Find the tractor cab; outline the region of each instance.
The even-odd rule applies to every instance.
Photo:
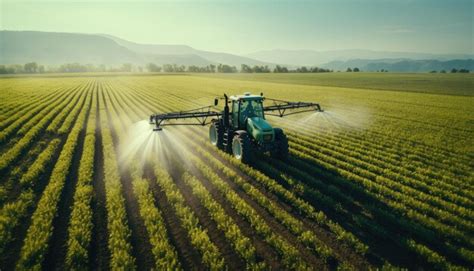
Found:
[[[248,119],[253,118],[259,118],[264,119],[263,104],[264,97],[257,95],[251,95],[248,91],[242,95],[236,95],[230,97],[231,107],[232,113],[231,111],[230,117],[233,128],[238,129],[246,129],[246,123]]]
[[[230,122],[233,129],[238,130],[244,130],[248,133],[250,137],[254,139],[256,143],[261,144],[272,142],[274,139],[274,130],[270,124],[265,120],[263,104],[264,97],[261,95],[252,95],[248,92],[243,95],[230,96],[231,105]]]

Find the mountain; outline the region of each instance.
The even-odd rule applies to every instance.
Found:
[[[48,65],[56,65],[77,62],[83,64],[94,64],[119,65],[126,63],[141,65],[151,62],[158,64],[196,65],[201,66],[212,64],[223,64],[234,65],[240,68],[240,64],[257,65],[271,65],[271,64],[244,57],[226,53],[221,53],[198,50],[185,45],[141,44],[128,41],[109,35],[84,34],[28,31],[0,31],[0,64],[23,64],[29,62],[36,62]]]
[[[74,62],[97,64],[117,64],[129,62],[134,63],[141,61],[141,57],[136,53],[131,50],[119,45],[112,40],[100,36],[85,34],[61,33],[26,31],[0,31],[0,64],[21,64],[34,61],[43,64],[48,64],[55,65]]]
[[[132,42],[116,37],[109,35],[101,35],[107,37],[113,40],[118,44],[138,53],[149,56],[161,56],[165,55],[186,56],[192,56],[207,60],[209,65],[210,63],[216,64],[220,63],[237,66],[239,69],[241,64],[254,65],[267,65],[274,66],[270,63],[236,55],[226,53],[222,53],[198,50],[186,45],[175,45],[153,44],[141,44]],[[161,63],[160,58],[156,57],[158,63],[164,64],[169,62]]]
[[[241,64],[254,65],[267,65],[273,68],[275,62],[293,69],[297,66],[318,66],[335,70],[345,70],[349,67],[357,67],[366,71],[372,71],[386,69],[390,71],[411,72],[421,72],[444,69],[461,68],[474,70],[473,63],[474,55],[441,55],[421,53],[391,52],[364,50],[348,50],[326,51],[304,50],[275,50],[261,51],[243,56],[226,53],[199,50],[186,45],[166,44],[142,44],[129,41],[111,35],[97,34],[84,34],[28,31],[0,31],[0,64],[22,64],[33,61],[44,65],[58,65],[66,63],[101,64],[116,66],[126,63],[141,65],[151,62],[161,65],[168,64],[205,66],[211,64],[226,64],[240,67]]]
[[[303,65],[310,66],[321,65],[333,61],[345,61],[353,59],[364,59],[368,60],[389,59],[410,59],[417,60],[430,59],[439,60],[462,59],[470,59],[474,58],[474,55],[464,54],[432,54],[424,53],[402,52],[375,51],[371,50],[340,50],[326,51],[304,50],[287,50],[278,49],[274,50],[260,51],[245,55],[248,57],[262,61],[274,63],[279,63],[288,65],[305,66]]]
[[[474,59],[459,59],[444,61],[430,59],[428,60],[395,59],[380,59],[376,60],[362,59],[353,59],[355,60],[341,61],[334,61],[321,65],[321,67],[337,70],[345,71],[349,67],[353,68],[356,67],[363,71],[377,71],[382,69],[397,72],[419,72],[440,71],[442,70],[449,71],[454,68],[457,69],[466,69],[472,71],[474,70]]]

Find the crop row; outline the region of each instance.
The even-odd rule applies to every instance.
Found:
[[[247,264],[248,269],[253,270],[261,270],[265,266],[263,262],[257,263],[255,256],[255,251],[248,238],[242,236],[238,227],[234,224],[230,218],[226,216],[221,207],[214,202],[205,201],[208,203],[204,204],[206,208],[213,208],[214,211],[219,211],[219,216],[211,212],[211,217],[216,221],[218,228],[224,231],[225,235],[232,243],[237,252],[243,257]],[[203,261],[209,268],[217,268],[218,266],[214,263],[218,258],[206,261],[206,254],[210,254],[205,250],[211,243],[205,246],[201,245],[196,246],[203,256]],[[183,224],[186,228],[191,239],[191,244],[198,244],[204,241],[193,240],[197,238],[192,236],[192,232],[196,231],[198,226],[197,224],[193,226],[196,229],[189,229],[190,225]],[[135,99],[126,99],[127,103],[127,108],[131,109],[127,117],[123,117],[127,120],[129,116],[133,116],[133,109],[137,106],[132,104]],[[117,107],[121,108],[124,107],[125,98],[122,97],[120,106]],[[173,185],[173,188],[168,188],[179,193],[178,188]],[[184,202],[180,202],[182,208],[190,208],[185,206],[184,207]],[[175,200],[179,201],[182,196],[178,196]],[[204,191],[200,190],[200,195],[203,196]],[[192,190],[196,193],[199,191]],[[157,179],[160,179],[159,175]],[[185,175],[184,179],[187,179]],[[162,183],[161,185],[167,185]],[[190,211],[191,215],[192,211]]]
[[[108,246],[111,258],[110,261],[110,269],[120,269],[131,270],[135,269],[135,260],[131,253],[131,246],[129,240],[131,233],[127,223],[125,206],[125,202],[122,193],[122,188],[119,169],[117,163],[117,157],[114,148],[112,136],[107,115],[103,94],[99,104],[99,113],[102,141],[102,151],[104,159],[104,180],[106,195],[107,223],[108,235]]]
[[[68,88],[64,87],[61,87],[46,94],[33,99],[29,99],[26,101],[21,100],[16,103],[13,109],[7,113],[5,113],[4,117],[0,123],[0,129],[4,130],[7,126],[16,121],[20,124],[19,118],[25,120],[29,118],[24,116],[27,114],[30,114],[30,117],[42,108],[37,105],[43,101],[48,101],[50,102],[60,95],[65,93],[64,90]],[[13,100],[18,100],[15,94],[15,98],[11,98]],[[6,100],[11,99],[9,98],[4,98]]]
[[[342,181],[336,177],[326,177],[326,181],[335,184],[327,185],[312,176],[320,174],[320,171],[309,165],[305,165],[303,162],[291,159],[290,165],[281,162],[277,160],[270,160],[272,165],[276,168],[285,169],[288,175],[281,175],[278,171],[260,163],[257,166],[262,169],[271,176],[278,176],[290,186],[298,187],[298,194],[310,202],[324,206],[325,209],[336,213],[339,217],[343,217],[347,222],[352,220],[374,236],[380,239],[390,239],[395,243],[403,247],[409,248],[403,237],[397,234],[401,230],[409,232],[416,236],[430,243],[435,243],[435,246],[443,247],[434,233],[416,225],[402,217],[394,215],[393,212],[388,213],[386,209],[378,206],[369,198],[365,199],[365,192],[361,188],[343,180]],[[443,250],[447,251],[451,255],[461,253],[450,246],[446,246]],[[348,192],[341,191],[335,185],[344,185]],[[361,210],[356,202],[361,200],[365,207]],[[465,260],[469,261],[469,256],[462,256]],[[342,205],[349,209],[346,210],[342,209]],[[307,183],[311,184],[311,187],[306,186]],[[367,215],[372,218],[369,221]],[[416,253],[416,250],[410,249]]]
[[[171,105],[170,108],[166,109],[167,110],[181,108],[183,108],[183,104],[180,104],[176,102],[173,103],[172,99],[164,99],[164,97],[160,97],[159,104],[162,105],[164,104]],[[304,163],[306,164],[305,160],[294,160],[293,158],[292,163],[295,163],[293,162],[298,161],[298,163]],[[136,95],[142,96],[140,97],[145,97],[143,93],[146,93],[146,91],[144,91],[141,93]],[[151,98],[155,98],[152,93],[145,99]],[[461,249],[459,251],[463,250],[462,251],[466,252],[466,250],[465,249]],[[378,230],[383,230],[383,228],[378,228]],[[179,101],[185,103],[188,101]],[[423,155],[423,152],[422,152],[418,155]],[[301,168],[298,164],[297,167],[297,168]],[[421,233],[415,231],[416,234]],[[397,219],[395,216],[394,219]],[[469,254],[469,252],[465,253],[468,254]],[[385,146],[383,147],[387,147],[389,146]],[[429,235],[428,233],[427,237]],[[191,101],[190,104],[192,103]],[[306,160],[309,161],[311,160]],[[341,192],[344,193],[346,192]]]
[[[425,204],[405,195],[404,193],[406,189],[400,190],[403,192],[394,191],[386,186],[392,184],[377,175],[373,181],[362,175],[362,176],[356,174],[353,172],[363,172],[363,170],[356,168],[351,164],[346,162],[341,161],[326,155],[319,157],[312,151],[307,151],[305,152],[312,156],[309,159],[316,162],[328,170],[337,172],[342,176],[358,183],[373,193],[376,197],[385,202],[391,207],[404,213],[410,218],[418,220],[423,224],[437,231],[445,236],[455,238],[454,240],[470,243],[471,241],[461,232],[453,227],[447,226],[432,218],[426,216],[425,213],[430,210],[435,211],[435,209],[427,206]],[[304,147],[294,144],[291,141],[289,146],[298,150],[303,150]],[[414,211],[419,209],[419,212]]]
[[[431,153],[427,157],[425,150],[414,152],[412,146],[402,146],[394,147],[395,144],[387,145],[383,143],[388,141],[392,143],[393,139],[387,140],[379,137],[371,138],[366,135],[357,137],[357,133],[346,134],[339,130],[335,132],[319,130],[317,140],[314,139],[314,129],[302,126],[297,124],[289,126],[286,122],[276,121],[291,131],[298,131],[297,136],[303,136],[310,139],[310,141],[319,144],[326,142],[331,146],[342,146],[351,150],[363,153],[369,158],[376,157],[381,161],[387,162],[384,164],[401,169],[407,169],[403,172],[407,174],[414,173],[419,173],[415,176],[424,180],[429,179],[442,186],[452,182],[456,184],[464,185],[463,183],[455,180],[460,178],[460,172],[458,167],[453,168],[453,164],[447,162],[447,156],[436,157]],[[450,188],[456,188],[456,186],[451,185]]]
[[[74,109],[79,110],[80,108],[75,107],[75,103],[73,102],[68,104],[62,109],[48,126],[46,129],[46,132],[53,134],[57,133],[60,126],[61,125],[67,124],[68,127],[71,124],[74,119],[74,114],[68,114]],[[78,103],[80,103],[85,99],[85,95],[82,95],[91,89],[92,83],[87,85],[80,91],[80,95],[81,97],[78,101]],[[66,127],[65,130],[67,131]]]
[[[238,168],[247,175],[261,184],[269,191],[274,193],[281,199],[288,203],[295,208],[301,213],[306,215],[307,217],[315,220],[319,224],[327,227],[336,234],[339,239],[345,242],[359,253],[364,254],[367,250],[367,246],[361,242],[354,236],[329,219],[327,217],[323,212],[314,210],[314,207],[299,198],[272,179],[258,171],[244,164],[238,162],[231,156],[222,152],[216,152],[220,157],[232,165]],[[200,139],[201,143],[209,148],[213,148],[208,141],[204,139]]]
[[[138,202],[140,215],[144,222],[144,224],[149,236],[149,241],[152,246],[152,252],[155,258],[155,264],[156,268],[168,270],[177,270],[181,269],[180,263],[178,261],[176,250],[174,248],[169,242],[165,225],[161,212],[155,207],[155,201],[149,187],[147,180],[142,178],[142,170],[137,160],[134,158],[127,162],[132,179],[133,192]],[[126,114],[125,117],[121,106],[113,106],[112,104],[108,107],[108,111],[112,119],[117,118],[119,113],[123,116],[120,118],[129,124],[131,123]],[[115,134],[117,135],[119,142],[126,144],[126,126],[114,126]],[[113,101],[118,102],[114,96],[109,96],[109,101]]]
[[[217,247],[212,243],[205,229],[201,227],[198,219],[190,208],[186,206],[185,201],[181,193],[167,172],[162,169],[158,164],[155,168],[155,172],[156,180],[158,184],[164,192],[167,198],[181,222],[182,227],[186,229],[192,245],[200,251],[203,263],[211,270],[223,270],[225,267],[225,263],[223,258]]]
[[[17,269],[32,269],[39,270],[48,248],[48,243],[52,234],[53,228],[53,219],[56,214],[62,190],[71,165],[76,146],[90,107],[90,103],[86,102],[85,106],[80,113],[72,130],[69,134],[56,164],[51,175],[49,182],[42,194],[35,211],[32,217],[30,225],[22,247],[19,261],[17,265]],[[90,99],[91,93],[88,93],[88,100]]]
[[[203,185],[194,177],[186,173],[183,177],[186,184],[191,187],[194,195],[199,198],[201,202],[209,212],[212,219],[216,222],[219,229],[224,232],[225,237],[231,242],[233,247],[246,262],[248,270],[265,270],[265,262],[257,262],[256,250],[248,237],[244,236],[231,217],[227,215],[221,205],[215,201]]]
[[[458,193],[456,188],[456,194],[446,189],[453,188],[453,186],[445,183],[438,189],[437,182],[430,178],[427,178],[423,175],[415,173],[394,165],[389,161],[383,161],[376,159],[369,153],[362,153],[358,150],[350,149],[345,145],[340,144],[335,140],[324,141],[311,139],[310,137],[291,134],[294,142],[313,150],[317,150],[329,154],[336,153],[338,157],[348,157],[349,162],[354,162],[358,166],[376,174],[385,177],[417,190],[423,193],[430,193],[435,204],[439,205],[448,204],[448,207],[457,209],[461,205],[468,207],[474,206],[471,200],[472,195],[458,196],[467,192]],[[450,205],[443,198],[455,203]]]
[[[278,191],[280,195],[289,200],[292,204],[292,205],[301,210],[306,210],[307,214],[314,218],[322,219],[322,221],[326,221],[327,219],[324,214],[315,212],[312,206],[310,206],[306,203],[296,198],[288,191],[270,179],[258,172],[250,168],[237,162],[232,158],[220,152],[218,152],[221,157],[240,168],[245,170],[244,171],[247,175],[264,183],[268,186],[274,185],[275,187],[270,189],[270,191]],[[327,225],[344,240],[356,248],[359,252],[363,252],[367,250],[367,247],[358,241],[354,236],[349,233],[345,231],[332,221],[327,221]],[[196,138],[205,145],[210,145],[205,138]],[[155,99],[152,95],[142,102],[145,103]],[[164,97],[160,97],[160,101],[163,103],[166,102]],[[167,101],[167,104],[172,104],[172,101]]]
[[[442,169],[438,166],[434,169],[437,171],[426,172],[429,165],[417,165],[413,160],[408,163],[403,163],[404,158],[400,156],[392,157],[389,153],[380,151],[375,151],[374,148],[366,148],[362,146],[360,142],[353,142],[342,139],[340,135],[325,136],[318,134],[317,140],[312,136],[304,134],[289,132],[291,136],[313,144],[312,147],[316,149],[321,145],[327,148],[332,148],[336,147],[341,148],[352,157],[356,157],[360,159],[385,169],[381,172],[386,173],[392,171],[392,176],[403,181],[405,177],[412,178],[416,182],[411,182],[415,188],[430,192],[430,188],[441,195],[461,204],[468,204],[464,197],[472,199],[472,195],[468,194],[463,188],[457,186],[458,183],[451,184],[453,178],[459,178],[459,176],[450,171]],[[452,197],[452,194],[446,194],[450,191],[455,192],[461,196]]]
[[[311,247],[318,250],[318,251],[322,256],[327,257],[331,253],[329,248],[322,243],[314,236],[312,232],[308,231],[304,231],[300,222],[296,220],[288,214],[284,210],[280,209],[274,204],[261,194],[256,189],[251,186],[244,186],[248,189],[246,191],[251,195],[253,199],[266,208],[281,221],[285,224],[289,226],[291,230],[301,237],[302,242]],[[240,185],[244,184],[243,179],[240,179]],[[195,160],[195,164],[199,162],[199,160]],[[236,176],[234,173],[234,177]]]
[[[162,99],[161,99],[159,100],[164,100]]]
[[[389,162],[412,171],[416,171],[432,178],[437,179],[442,178],[444,182],[453,182],[452,177],[457,177],[465,171],[459,171],[458,167],[464,165],[457,163],[453,163],[447,159],[453,155],[444,153],[437,157],[430,147],[428,157],[425,149],[418,150],[411,144],[407,146],[406,142],[402,143],[394,142],[394,139],[387,140],[380,135],[367,136],[367,132],[359,133],[350,130],[350,133],[340,129],[336,131],[328,131],[325,129],[318,129],[318,140],[331,139],[337,143],[342,144],[346,147],[353,147],[353,149],[362,150],[369,152],[371,156],[375,154],[383,160],[387,159],[387,162]],[[298,133],[310,137],[314,137],[314,129],[298,124],[292,124],[276,119],[275,121],[291,130],[297,129]],[[390,144],[384,143],[389,141]]]
[[[406,182],[399,180],[394,180],[388,176],[383,176],[380,172],[384,170],[372,165],[367,165],[367,163],[358,159],[345,155],[339,150],[331,150],[321,146],[317,150],[309,145],[312,145],[300,139],[292,138],[289,143],[295,150],[307,153],[316,158],[324,157],[330,159],[340,162],[336,166],[350,171],[362,177],[377,183],[382,183],[395,193],[400,192],[412,198],[420,206],[421,210],[426,209],[430,209],[431,215],[444,220],[454,223],[464,225],[468,228],[473,226],[463,218],[472,217],[472,212],[461,206],[445,201],[440,198],[416,189],[406,183],[411,181],[405,178]],[[425,208],[429,203],[432,208]],[[458,216],[463,217],[458,219]]]
[[[15,121],[11,123],[8,126],[4,127],[0,133],[0,143],[4,143],[14,132],[22,127],[29,121],[34,117],[41,113],[48,112],[52,109],[58,104],[66,97],[72,97],[68,91],[69,90],[63,90],[56,95],[44,101],[34,104],[31,109],[30,107],[28,112],[19,112],[11,117]],[[70,92],[75,93],[75,91],[73,90]]]
[[[73,200],[72,210],[69,223],[67,246],[66,263],[69,269],[87,269],[89,261],[88,256],[88,250],[91,240],[93,224],[92,223],[92,214],[91,203],[93,191],[92,181],[94,170],[95,141],[96,119],[97,91],[94,91],[92,99],[92,107],[87,121],[86,132],[78,172],[77,182]]]
[[[328,259],[334,259],[334,252],[329,247],[316,237],[314,233],[304,228],[303,223],[295,218],[285,210],[280,207],[252,185],[246,181],[235,172],[221,163],[221,162],[207,152],[200,148],[197,144],[189,143],[192,147],[192,149],[199,153],[209,165],[221,172],[231,181],[236,184],[257,203],[264,208],[274,217],[278,220],[288,229],[294,234],[296,235],[298,240],[315,252],[325,261]],[[191,154],[187,154],[188,157],[193,157],[192,160],[197,166],[203,170],[211,171],[211,168],[207,167],[204,163],[197,159]],[[190,138],[191,134],[185,132]]]
[[[72,94],[70,98],[65,100],[60,104],[53,103],[50,107],[51,111],[44,110],[33,118],[36,120],[30,120],[30,123],[32,123],[32,127],[28,131],[18,142],[0,157],[0,172],[5,170],[8,167],[21,155],[23,151],[33,143],[36,137],[37,137],[60,110],[72,100]]]

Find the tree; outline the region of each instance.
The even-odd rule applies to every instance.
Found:
[[[173,65],[169,64],[164,64],[163,67],[164,72],[174,72],[174,70]]]
[[[353,72],[359,72],[360,71],[359,68],[355,67],[353,70]]]
[[[446,71],[445,70],[441,70],[440,73],[446,73]]]
[[[210,66],[209,64],[210,70],[212,73],[215,73],[216,69],[216,65],[212,64]]]
[[[163,69],[159,66],[153,63],[149,63],[146,65],[146,69],[150,72],[161,72],[161,69]]]
[[[0,74],[7,74],[8,72],[7,67],[4,65],[0,65]]]
[[[245,64],[241,64],[241,68],[240,72],[243,73],[252,73],[253,71],[251,67]]]
[[[224,64],[219,64],[217,67],[217,72],[224,73],[233,73],[237,72],[237,68],[235,66],[231,66]]]
[[[471,72],[467,69],[461,69],[457,72],[462,73],[468,73]]]
[[[302,73],[306,73],[309,72],[309,71],[307,67],[303,66],[303,67],[298,68],[297,67],[296,72]]]
[[[58,70],[60,72],[66,72],[64,73],[73,72],[87,72],[87,67],[78,63],[68,63],[60,66]]]
[[[276,65],[275,69],[272,71],[275,73],[288,73],[288,69],[285,67],[281,67],[283,66]]]
[[[38,66],[36,62],[32,62],[24,64],[24,71],[27,73],[36,73],[38,68]]]
[[[252,69],[253,72],[258,73],[269,73],[270,71],[271,70],[267,67],[269,66],[259,66],[255,65]]]
[[[347,68],[346,72],[352,72],[352,69],[351,68]]]
[[[132,70],[132,64],[130,63],[124,63],[123,65],[122,63],[121,71],[126,72],[131,72]]]
[[[451,73],[456,73],[459,71],[457,69],[453,68],[451,71]]]
[[[436,70],[432,70],[432,71],[429,72],[431,73],[437,73],[437,71]]]

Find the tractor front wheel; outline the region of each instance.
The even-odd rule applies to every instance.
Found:
[[[235,158],[242,161],[242,163],[249,164],[252,160],[253,153],[252,152],[252,144],[248,135],[246,132],[241,132],[241,133],[234,135],[232,142],[232,152]]]
[[[219,149],[223,149],[223,142],[224,134],[224,130],[220,122],[218,120],[213,122],[212,122],[209,129],[209,136],[211,144],[218,147]]]
[[[274,131],[275,133],[275,148],[271,153],[272,157],[274,157],[281,160],[286,160],[288,156],[289,151],[288,140],[286,136],[283,131],[283,130],[277,128],[276,127]]]

